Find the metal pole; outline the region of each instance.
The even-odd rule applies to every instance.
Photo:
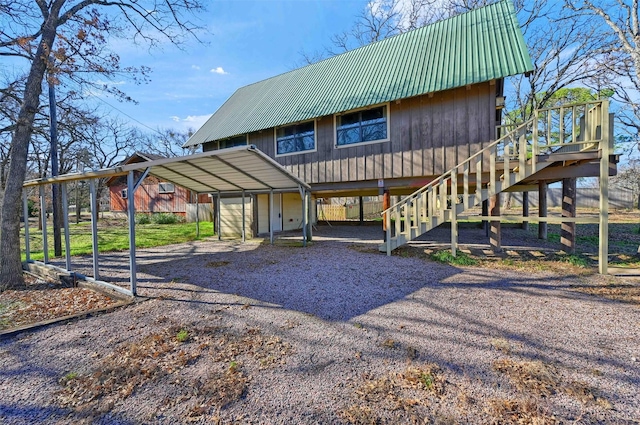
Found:
[[[61,183],[61,195],[63,214],[63,221],[65,244],[65,252],[66,270],[71,272],[71,255],[70,238],[69,229],[68,208],[68,204],[67,183]]]
[[[134,175],[133,171],[130,171],[127,176],[127,200],[129,228],[129,240],[130,262],[130,289],[133,296],[137,296],[137,273],[135,233],[135,200]]]
[[[97,223],[98,218],[97,213],[97,199],[95,183],[94,179],[89,179],[90,193],[91,220],[92,236],[92,245],[93,267],[94,279],[99,279],[98,251],[98,246]],[[127,196],[129,199],[130,195],[128,190]]]
[[[273,227],[273,190],[271,189],[269,193],[269,221],[270,241],[270,242],[272,246],[274,242]]]
[[[312,212],[311,204],[312,200],[311,196],[311,192],[307,192],[307,228],[308,226],[307,233],[307,239],[308,241],[312,241],[312,231],[313,227]]]
[[[220,191],[218,191],[217,194],[217,206],[216,210],[217,216],[217,224],[218,240],[221,240],[221,228],[220,230],[221,222],[221,200]]]
[[[44,263],[47,264],[49,263],[48,248],[47,224],[46,211],[46,202],[44,192],[44,186],[41,185],[39,188],[41,216],[42,229],[43,245]]]
[[[198,238],[200,237],[199,218],[199,195],[200,194],[196,193],[196,203],[195,201],[196,207],[196,237]]]
[[[307,231],[306,202],[306,190],[301,189],[302,207],[302,225],[303,247],[306,247],[307,239],[306,235]]]
[[[25,238],[25,242],[26,262],[30,261],[30,249],[29,226],[29,218],[28,203],[27,192],[23,190],[23,216],[24,220]]]
[[[245,196],[245,192],[243,188],[242,193],[242,241],[245,242],[246,240],[246,217]]]

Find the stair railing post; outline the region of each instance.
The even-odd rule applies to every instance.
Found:
[[[490,172],[488,192],[490,197],[496,194],[497,190],[496,185],[497,187],[496,176],[496,157],[497,145],[490,148],[490,163],[489,165],[490,167],[489,174]]]
[[[539,114],[537,110],[535,110],[532,125],[533,125],[532,134],[532,156],[531,160],[532,168],[532,173],[536,173],[537,161],[537,156],[539,151],[538,130],[538,114]]]
[[[527,148],[525,135],[524,134],[519,137],[518,142],[519,176],[519,180],[523,180],[526,175],[525,169],[526,165],[526,148]]]
[[[465,210],[469,209],[469,163],[468,161],[464,163],[463,170],[463,206]]]

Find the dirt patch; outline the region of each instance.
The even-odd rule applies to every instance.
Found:
[[[26,288],[15,290],[7,290],[0,293],[0,331],[24,326],[40,322],[116,305],[120,301],[90,289],[75,287],[61,282],[47,281],[25,273]]]
[[[98,416],[112,409],[116,403],[126,399],[145,386],[160,385],[170,387],[171,397],[166,397],[162,404],[161,412],[183,403],[183,421],[196,420],[206,415],[213,414],[220,409],[240,399],[246,391],[252,378],[245,369],[254,371],[286,363],[286,358],[291,352],[291,345],[277,337],[265,335],[257,328],[248,329],[241,335],[227,329],[216,327],[206,327],[194,328],[187,325],[173,325],[134,341],[120,345],[85,373],[71,371],[59,380],[62,389],[57,392],[57,403],[64,407],[71,408],[84,417]],[[185,371],[190,365],[201,359],[198,369],[205,372],[200,374]],[[167,318],[160,318],[161,323]]]

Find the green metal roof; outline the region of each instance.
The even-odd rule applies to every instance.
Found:
[[[481,8],[326,59],[322,61],[238,89],[186,143],[185,147],[291,123],[315,118],[366,106],[492,80],[531,71],[533,67],[511,1],[503,1]]]

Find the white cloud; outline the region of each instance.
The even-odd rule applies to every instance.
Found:
[[[200,66],[196,65],[192,65],[191,68],[195,70],[199,70],[201,69]]]
[[[211,73],[215,73],[217,74],[224,75],[229,74],[221,67],[217,67],[210,70]]]
[[[183,130],[193,129],[197,130],[210,118],[212,114],[207,114],[205,115],[190,115],[183,118],[176,116],[170,116],[173,122],[178,124],[176,128]]]

